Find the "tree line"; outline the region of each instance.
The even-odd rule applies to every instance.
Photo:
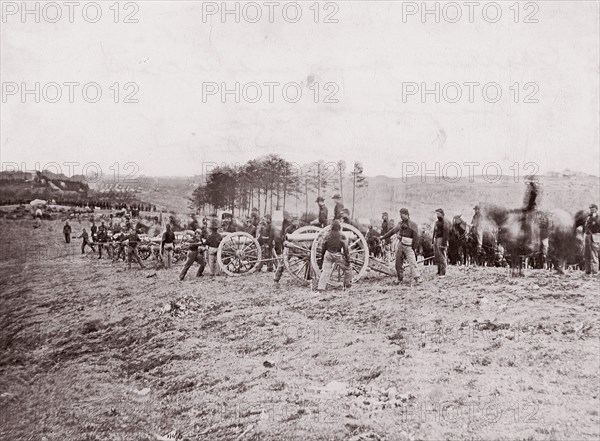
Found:
[[[361,162],[355,162],[348,172],[345,161],[327,162],[321,160],[301,165],[290,162],[275,153],[247,161],[244,165],[222,165],[214,168],[203,177],[203,183],[194,190],[190,202],[191,207],[203,211],[221,209],[229,211],[235,216],[248,215],[254,206],[263,214],[270,213],[274,210],[286,210],[293,201],[295,211],[300,211],[299,204],[303,204],[305,213],[309,212],[309,204],[314,202],[310,196],[323,196],[329,191],[339,193],[344,197],[344,186],[347,182],[352,188],[352,203],[351,216],[353,217],[357,189],[368,185]]]

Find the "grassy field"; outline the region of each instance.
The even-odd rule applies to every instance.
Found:
[[[59,222],[45,221],[41,229],[34,230],[32,221],[0,221],[1,261],[0,440],[153,440],[157,439],[222,440],[596,440],[600,436],[598,362],[599,355],[599,280],[573,271],[561,277],[546,271],[531,271],[523,278],[510,278],[505,269],[450,267],[447,279],[435,279],[433,266],[424,268],[424,283],[418,286],[391,286],[391,279],[371,274],[349,290],[316,294],[285,276],[278,287],[267,272],[240,278],[214,277],[195,278],[193,268],[184,282],[176,280],[182,265],[169,270],[125,270],[125,265],[78,254],[79,240],[70,247],[63,243]],[[74,235],[89,224],[74,225]]]

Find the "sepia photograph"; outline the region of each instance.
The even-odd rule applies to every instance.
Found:
[[[407,1],[395,0],[205,1],[186,0],[0,1],[0,441],[600,441],[600,0]]]

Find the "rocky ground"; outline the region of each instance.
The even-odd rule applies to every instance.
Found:
[[[1,261],[0,440],[148,440],[171,439],[204,440],[595,440],[599,438],[599,279],[573,271],[561,277],[547,271],[529,271],[525,277],[511,278],[505,269],[451,267],[446,279],[436,279],[434,267],[424,267],[424,282],[418,286],[391,286],[391,279],[373,275],[362,280],[349,291],[332,291],[321,295],[298,285],[287,275],[277,287],[268,272],[237,278],[203,276],[197,280],[191,270],[183,283],[176,278],[181,265],[169,271],[140,270],[79,254],[79,239],[70,249],[62,241],[59,222],[44,221],[41,229],[34,230],[32,221],[0,221]]]

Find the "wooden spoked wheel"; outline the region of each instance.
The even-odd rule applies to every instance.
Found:
[[[254,273],[258,267],[261,261],[261,248],[257,240],[251,235],[245,232],[235,232],[227,235],[223,238],[218,248],[217,255],[217,260],[222,271],[226,274],[232,276],[239,276]]]
[[[363,277],[367,270],[369,262],[369,253],[368,244],[364,236],[357,228],[352,225],[343,223],[341,226],[341,231],[349,250],[350,263],[352,274],[352,280],[354,284]],[[321,253],[323,244],[327,235],[331,229],[330,225],[321,230],[315,239],[311,248],[311,263],[316,278],[320,277],[321,271],[318,267],[317,260]],[[340,267],[334,266],[328,284],[335,287],[339,287],[343,285],[343,272]]]
[[[322,228],[315,226],[305,226],[296,230],[285,238],[284,244],[283,259],[285,267],[293,279],[304,285],[308,285],[315,277],[311,263],[311,247],[316,237]]]

